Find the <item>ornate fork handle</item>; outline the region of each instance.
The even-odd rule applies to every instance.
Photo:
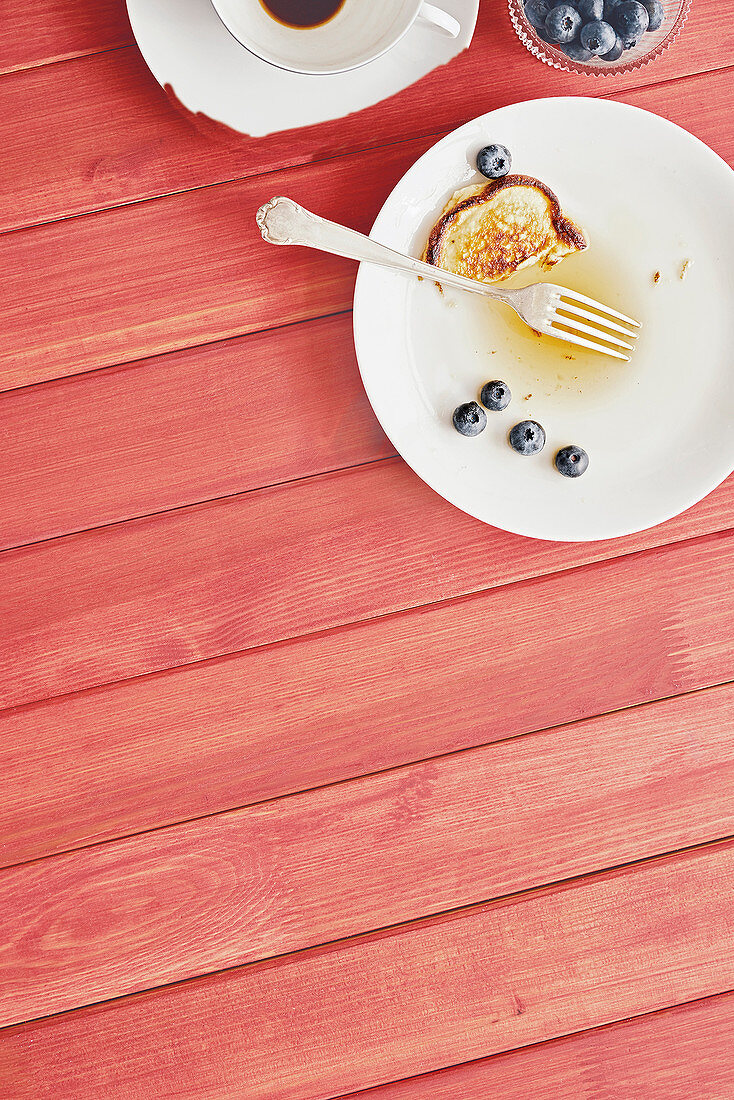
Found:
[[[278,245],[301,245],[359,261],[366,261],[388,268],[414,274],[448,286],[477,293],[511,304],[511,292],[501,291],[482,283],[446,272],[422,261],[399,253],[353,230],[317,216],[288,198],[280,196],[267,201],[257,212],[256,219],[263,238],[270,243]]]

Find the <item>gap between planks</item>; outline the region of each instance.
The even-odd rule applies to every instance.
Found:
[[[492,1094],[506,1100],[527,1100],[530,1090],[534,1100],[558,1100],[561,1096],[577,1100],[599,1100],[599,1088],[620,1100],[728,1100],[734,1075],[734,1044],[730,1041],[734,1023],[734,995],[728,991],[714,996],[685,1002],[672,1007],[501,1053],[486,1059],[445,1067],[428,1075],[389,1082],[369,1090],[337,1095],[331,1100],[484,1100]]]
[[[463,122],[474,103],[468,97],[465,102],[457,88],[475,86],[477,73],[482,73],[485,96],[492,97],[487,106],[497,106],[537,91],[552,95],[593,91],[602,98],[617,94],[657,88],[676,80],[705,76],[731,66],[732,60],[709,47],[709,42],[725,41],[723,15],[720,5],[700,0],[688,20],[682,36],[683,47],[666,54],[657,64],[651,81],[644,80],[651,73],[647,67],[615,79],[614,88],[607,92],[597,78],[592,87],[586,78],[539,66],[521,44],[512,29],[506,9],[492,5],[481,5],[473,46],[456,59],[448,72],[440,68],[417,84],[355,117],[323,123],[293,133],[289,136],[275,134],[256,139],[260,149],[278,149],[278,159],[271,157],[275,169],[287,158],[287,164],[317,162],[332,157],[339,147],[348,144],[362,152],[375,148],[364,135],[387,130],[387,139],[379,144],[384,147],[402,139],[405,116],[436,117],[435,104],[447,105],[440,115],[442,125],[427,128],[422,133],[438,135],[453,129],[460,118]],[[502,54],[505,62],[501,79],[491,75],[489,84],[481,65],[480,52],[486,47]],[[340,132],[339,145],[324,149],[324,137],[331,129]],[[231,152],[236,160],[243,143],[235,134]],[[699,67],[689,70],[678,66],[694,56]],[[428,112],[425,100],[425,90],[430,90],[434,111]],[[82,74],[75,83],[83,85],[90,82]],[[187,188],[173,187],[167,194],[179,193]],[[34,98],[35,90],[29,88],[26,100]],[[164,156],[169,154],[170,139],[165,142]],[[158,89],[146,72],[152,91]],[[191,150],[190,160],[196,161],[197,151]],[[229,180],[245,178],[240,175],[228,175]],[[722,33],[716,38],[720,20]],[[101,203],[96,209],[110,208]],[[222,177],[211,182],[225,182]],[[244,139],[252,145],[255,139]],[[508,85],[512,90],[508,101]]]
[[[247,1089],[248,1100],[311,1100],[370,1087],[720,993],[732,987],[732,905],[720,887],[732,878],[734,847],[727,841],[441,916],[151,991],[0,1031],[0,1082],[17,1099],[40,1096],[40,1083],[53,1098],[102,1096],[113,1074],[116,1088],[132,1089],[144,1076],[147,1095],[227,1095],[227,1088]],[[78,1073],[63,1053],[84,1044],[87,1069],[80,1094]],[[151,1036],[159,1056],[151,1059]]]
[[[384,537],[375,557],[373,532],[356,527],[345,510],[337,542],[328,543],[320,526],[306,530],[302,498],[288,510],[308,551],[297,559],[280,497],[276,498],[277,529],[287,561],[278,561],[270,538],[242,563],[235,552],[242,540],[251,551],[253,523],[267,534],[268,513],[247,516],[244,526],[229,509],[239,498],[194,507],[201,513],[199,529],[192,526],[186,508],[146,521],[133,521],[0,554],[0,575],[5,594],[4,710],[172,668],[195,665],[205,659],[233,655],[410,613],[455,607],[457,600],[475,600],[517,584],[536,585],[546,580],[650,556],[671,555],[670,569],[701,551],[713,568],[708,551],[731,540],[731,529],[696,531],[696,509],[660,528],[626,540],[623,555],[618,541],[576,544],[565,548],[565,564],[558,570],[558,545],[509,535],[452,512],[453,542],[446,544],[440,526],[430,533],[433,543],[411,542],[413,521],[426,528],[425,500],[415,491],[410,512],[401,493],[394,494],[398,512],[379,515]],[[360,511],[364,502],[353,479],[373,473],[369,466],[338,483],[336,502]],[[175,544],[178,554],[176,584],[172,576],[161,608],[159,570],[171,571],[168,547]],[[453,562],[462,522],[469,527],[460,566]],[[317,518],[324,514],[327,476],[314,481],[320,488]],[[491,538],[498,570],[489,577],[486,571],[487,548]],[[119,600],[130,583],[120,561],[135,578],[134,599]],[[54,603],[45,598],[47,575],[55,577]],[[187,625],[183,636],[169,634],[168,620]],[[88,656],[84,668],[73,671],[73,660],[80,651]],[[378,465],[403,478],[403,468],[389,461]],[[34,568],[34,600],[28,598],[29,562]],[[377,602],[372,579],[378,570],[382,587]],[[211,585],[223,590],[220,602],[211,601]],[[221,560],[228,551],[236,556],[223,572]],[[663,543],[649,541],[674,531],[677,537]],[[344,604],[344,584],[351,586],[351,605]],[[396,548],[408,545],[412,552],[394,558]],[[312,539],[320,540],[315,559],[310,548]],[[430,550],[429,571],[419,569]],[[90,633],[87,616],[95,618],[95,631]],[[288,584],[284,588],[282,569],[288,570]],[[713,514],[716,525],[727,518]]]
[[[6,861],[14,863],[49,851],[173,821],[200,816],[202,806],[223,809],[416,760],[542,728],[728,680],[734,675],[727,631],[731,614],[726,565],[710,552],[711,536],[666,549],[646,552],[429,606],[189,665],[3,711],[2,771],[12,778],[0,813]],[[84,770],[78,774],[69,755],[68,727],[86,750]],[[589,632],[589,607],[602,607],[598,623]],[[504,688],[501,707],[491,686],[499,679]],[[164,819],[153,817],[163,791]],[[633,659],[642,638],[645,642],[643,659]],[[310,748],[306,759],[298,748],[304,741]],[[261,702],[279,698],[275,710]],[[400,654],[421,653],[408,663]]]
[[[407,144],[416,144],[421,150],[416,157],[463,123],[453,120],[450,125],[423,130],[416,128],[408,135],[396,134],[385,141],[372,143],[368,140],[360,145],[356,139],[348,153],[339,148],[325,148],[315,153],[306,148],[299,154],[290,153],[287,166],[275,160],[260,169],[218,175],[214,178],[139,195],[134,195],[58,213],[48,218],[38,217],[17,224],[0,226],[0,238],[47,226],[101,214],[120,208],[131,207],[244,182],[266,181],[269,176],[279,175],[285,172],[310,167],[318,168],[337,161],[354,161],[358,157],[373,154],[381,150],[394,150]],[[595,94],[593,98],[632,101],[651,92],[664,92],[666,88],[680,88],[688,82],[715,76],[734,75],[734,65],[730,62],[677,76],[667,76],[659,81],[626,85],[621,88]],[[582,95],[585,85],[574,92],[554,91],[547,98],[561,94]],[[519,101],[515,96],[508,99],[503,97],[495,109]],[[270,135],[257,139],[242,135],[245,142],[261,142],[277,135]],[[323,129],[340,122],[336,120],[306,129]],[[118,51],[100,51],[105,56]],[[468,114],[464,122],[473,116]]]
[[[0,883],[4,872],[73,853],[105,848],[108,844],[137,838],[215,819],[257,808],[272,806],[288,800],[332,790],[353,783],[401,773],[426,765],[440,765],[460,757],[529,738],[556,733],[589,723],[598,723],[605,719],[621,718],[628,713],[657,707],[661,704],[674,702],[682,706],[697,696],[709,696],[713,699],[720,690],[734,686],[734,680],[727,680],[691,690],[634,702],[590,715],[572,722],[562,722],[521,732],[515,732],[488,742],[474,744],[441,753],[327,781],[308,787],[287,790],[282,793],[181,818],[129,832],[110,835],[100,839],[81,841],[70,848],[58,848],[14,862],[0,862]],[[27,704],[32,709],[40,704]],[[88,689],[95,692],[105,688]]]
[[[293,963],[302,958],[347,949],[365,942],[398,936],[413,930],[475,915],[490,909],[530,901],[549,892],[582,889],[591,882],[619,874],[644,873],[647,866],[734,846],[734,833],[697,843],[593,869],[446,908],[414,915],[382,925],[363,927],[346,934],[305,943],[270,954],[261,954],[199,969],[189,965],[186,971],[176,976],[145,981],[134,967],[135,961],[123,956],[113,937],[112,946],[104,946],[100,952],[101,967],[107,963],[112,974],[124,971],[123,987],[101,992],[98,971],[77,962],[80,951],[68,952],[64,975],[59,975],[59,962],[55,959],[44,969],[42,953],[36,952],[23,978],[19,994],[24,1014],[13,1017],[13,987],[8,988],[7,977],[0,972],[3,985],[1,1002],[6,1013],[10,1004],[10,1016],[0,1016],[0,1054],[2,1047],[2,1033],[27,1024],[50,1022],[81,1011],[94,1009],[200,982]],[[156,913],[152,951],[169,953],[174,940],[166,938],[167,927]],[[47,911],[49,883],[43,878],[34,892],[39,896],[38,911]],[[67,1003],[59,1002],[58,987],[68,984],[70,976],[74,988]],[[35,921],[34,913],[28,910],[23,913],[24,919]],[[88,920],[88,914],[74,911],[73,917]],[[202,941],[201,924],[197,921],[196,938]],[[90,1000],[78,1000],[81,988]],[[9,952],[4,966],[14,963]],[[7,933],[11,940],[16,936],[11,927]],[[734,991],[734,972],[732,968],[730,979]],[[730,992],[727,985],[716,993]],[[196,942],[192,939],[189,946],[194,950]],[[334,899],[328,895],[328,906]],[[40,998],[34,1008],[34,997]],[[89,930],[85,945],[89,946]],[[181,937],[176,929],[176,941]]]
[[[263,199],[262,182],[245,180],[113,209],[69,223],[60,222],[0,238],[6,254],[6,296],[0,316],[6,389],[53,376],[57,377],[240,334],[268,328],[275,315],[281,324],[350,308],[353,264],[294,248],[287,256],[262,242],[251,214]],[[361,157],[359,174],[354,172],[354,160],[348,158],[282,172],[291,194],[338,220],[356,220],[356,228],[367,230],[385,195],[386,182],[402,174],[427,142],[404,142]],[[733,154],[729,131],[721,126],[718,112],[695,116],[694,89],[682,89],[668,114],[693,128],[731,158]],[[259,261],[268,249],[268,283],[258,276]],[[44,272],[36,288],[28,285],[28,270]],[[104,301],[104,324],[100,326],[99,301]],[[654,106],[644,89],[640,103]]]
[[[0,434],[6,436],[0,491],[5,506],[0,551],[13,550],[62,537],[235,498],[306,482],[315,476],[342,473],[398,457],[371,410],[359,378],[347,312],[85,373],[20,388],[0,395]],[[281,391],[289,393],[291,408],[263,431],[262,409],[269,406],[274,371],[278,371]],[[723,502],[729,490],[724,485],[712,498]],[[172,409],[170,393],[177,384],[181,391]],[[303,358],[309,361],[308,372],[300,369]],[[249,444],[260,433],[257,450]],[[467,523],[456,518],[456,531]],[[709,507],[699,502],[697,512]]]
[[[0,873],[0,942],[7,943],[0,968],[0,997],[6,1023],[77,1007],[80,989],[90,1002],[254,962],[497,899],[719,841],[734,830],[729,794],[734,776],[734,689],[729,685],[423,763],[211,818],[30,863]]]

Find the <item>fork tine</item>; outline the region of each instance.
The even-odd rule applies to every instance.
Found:
[[[580,302],[596,309],[601,313],[610,315],[635,327],[640,328],[641,324],[635,320],[595,300],[564,287],[557,287],[558,291],[562,299],[565,296],[574,301]]]
[[[556,312],[561,311],[591,320],[604,327],[635,340],[639,335],[639,331],[630,330],[604,317],[561,300],[560,299],[556,308]]]
[[[555,312],[551,321],[552,327],[557,324],[562,325],[574,331],[582,332],[612,345],[630,350],[634,350],[634,345],[626,342],[611,334],[603,331],[597,327],[596,328],[585,324],[570,317],[567,318]]]
[[[624,361],[629,362],[630,358],[610,347],[587,340],[582,337],[578,337],[561,329],[557,329],[552,326],[549,321],[543,329],[547,334],[566,341],[597,351],[604,353],[610,356]]]

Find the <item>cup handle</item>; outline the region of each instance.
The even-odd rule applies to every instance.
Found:
[[[424,0],[419,11],[419,17],[435,26],[453,38],[457,37],[461,31],[461,27],[458,21],[452,16],[438,7]]]

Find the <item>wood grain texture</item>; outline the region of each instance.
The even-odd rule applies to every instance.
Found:
[[[0,871],[0,1005],[7,1021],[88,1004],[74,1012],[0,1030],[0,1097],[322,1099],[476,1059],[485,1095],[511,1094],[536,1077],[562,1095],[666,1096],[720,1087],[727,1002],[721,999],[660,1011],[732,987],[734,845],[722,842],[604,874],[597,867],[707,841],[731,829],[732,709],[732,672],[731,482],[665,528],[621,542],[567,549],[515,539],[458,516],[393,459],[356,382],[346,314],[352,296],[352,265],[328,258],[266,249],[254,233],[253,208],[277,189],[365,229],[397,177],[434,138],[478,111],[537,94],[608,92],[669,115],[734,161],[729,105],[734,52],[722,4],[699,0],[682,42],[655,68],[606,84],[565,77],[534,63],[513,36],[503,5],[484,2],[475,47],[421,85],[358,117],[257,143],[232,137],[216,143],[170,105],[129,42],[123,0],[42,0],[32,11],[9,0],[0,18],[0,69],[24,69],[0,77],[0,262],[0,390],[31,387],[0,399],[1,546],[55,537],[0,557],[0,855],[9,863],[72,847],[79,850]],[[646,1012],[644,1039],[622,1027],[573,1036],[573,1053],[553,1038]],[[180,510],[65,537],[69,531],[169,509]],[[268,803],[259,800],[343,778],[351,781]],[[636,91],[636,85],[711,69],[716,71]],[[410,765],[411,761],[483,743],[489,747]],[[163,986],[91,1008],[91,1000]],[[528,1043],[527,1060],[499,1053]]]
[[[0,884],[0,1027],[345,937],[734,834],[734,684],[379,775],[6,870]]]
[[[33,0],[32,6],[21,0],[4,0],[0,25],[0,73],[36,66],[129,44],[133,39],[123,0],[95,0],[94,4],[81,0]],[[28,122],[29,117],[27,112],[23,121]]]
[[[492,1095],[507,1100],[560,1100],[599,1100],[604,1097],[626,1100],[730,1100],[734,1066],[734,1046],[730,1040],[734,1029],[734,994],[725,994],[666,1010],[463,1065],[359,1093],[350,1093],[348,1100],[485,1100]]]
[[[429,142],[426,138],[422,148],[414,143],[373,154],[371,168],[357,174],[351,161],[342,162],[342,173],[326,165],[294,170],[262,180],[227,184],[0,236],[0,260],[5,270],[4,294],[0,306],[0,384],[6,389],[293,321],[349,309],[357,265],[305,249],[276,249],[262,241],[253,216],[261,203],[280,189],[324,211],[340,210],[341,220],[353,220],[362,231],[368,229],[388,189]],[[346,175],[352,176],[348,193],[344,188]]]
[[[0,714],[0,774],[4,776],[0,815],[0,856],[5,864],[202,815],[562,723],[734,678],[730,623],[734,611],[727,540],[695,542],[590,567],[248,653]]]
[[[372,413],[358,375],[351,330],[351,314],[341,315],[210,345],[0,395],[0,438],[3,442],[0,484],[2,504],[0,548],[21,545],[91,527],[386,457],[394,453]]]
[[[247,1096],[249,1100],[309,1100],[355,1090],[722,992],[732,985],[734,969],[730,948],[734,927],[734,847],[729,843],[692,851],[353,940],[0,1031],[0,1087],[15,1099],[47,1097],[196,1097]],[[84,1051],[84,1075],[70,1052]]]
[[[411,88],[374,107],[335,122],[253,140],[234,134],[214,136],[203,120],[186,116],[172,105],[147,70],[136,48],[90,57],[51,69],[27,71],[0,83],[0,150],[6,149],[7,193],[0,197],[0,228],[8,228],[291,166],[424,135],[448,131],[475,115],[522,99],[569,94],[618,96],[631,88],[734,65],[734,45],[728,32],[728,13],[719,0],[697,0],[680,41],[652,68],[607,80],[562,73],[536,62],[516,37],[504,3],[482,3],[475,37],[470,49]],[[713,119],[695,119],[719,142],[728,143],[725,88],[730,77],[721,74],[709,83],[702,81],[668,88],[664,97],[643,91],[643,104],[693,120],[692,101],[705,94]],[[29,116],[28,103],[43,103],[45,109]]]
[[[4,272],[4,295],[0,303],[0,387],[7,389],[346,309],[351,305],[355,267],[352,263],[304,249],[274,249],[260,240],[253,214],[263,200],[283,191],[324,215],[367,231],[391,187],[435,138],[426,136],[378,150],[209,188],[0,236],[0,259]],[[700,111],[701,102],[725,101],[731,77],[721,73],[665,87],[666,112],[734,162],[734,133],[718,110]],[[630,96],[640,106],[660,109],[660,93],[653,87]]]
[[[661,526],[621,539],[564,546],[503,533],[455,510],[421,482],[400,460],[388,461],[85,532],[0,554],[0,587],[5,605],[0,628],[0,706],[10,706],[193,662],[417,606],[711,532],[731,524],[731,507],[724,507],[734,490],[734,479],[695,508]],[[732,552],[727,539],[708,548],[715,561],[705,583],[716,590]]]
[[[394,453],[369,406],[356,365],[349,313],[172,353],[140,362],[0,394],[0,437],[3,447],[0,469],[0,549],[29,544],[73,532],[389,457]],[[685,538],[718,528],[734,506],[734,481],[662,533]],[[419,489],[433,531],[437,527],[458,546],[467,533],[473,542],[483,529]],[[415,479],[398,477],[393,498],[383,470],[373,472],[375,499],[388,493],[389,509],[399,515],[405,506],[402,494],[414,491]],[[303,490],[316,508],[320,489]],[[322,516],[325,528],[335,526],[331,515]],[[416,527],[412,539],[432,536]],[[627,542],[612,544],[624,553]]]

